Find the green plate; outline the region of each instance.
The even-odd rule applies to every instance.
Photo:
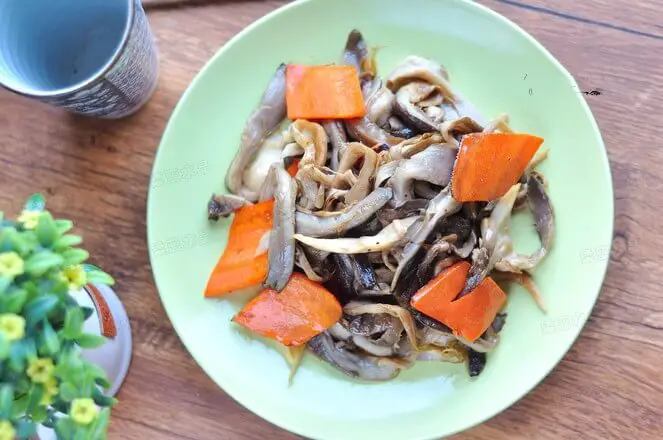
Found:
[[[573,78],[539,43],[510,21],[475,3],[457,0],[306,0],[293,3],[255,22],[226,44],[197,76],[174,111],[155,159],[148,204],[148,241],[155,280],[166,311],[187,349],[212,379],[242,405],[280,427],[315,439],[432,439],[461,431],[492,417],[521,398],[549,373],[575,341],[597,298],[606,269],[613,229],[613,197],[607,156],[597,125]],[[350,29],[360,28],[369,44],[380,46],[378,61],[381,75],[410,53],[437,59],[448,68],[452,84],[489,119],[505,111],[516,130],[541,135],[551,153],[541,170],[549,180],[549,192],[557,212],[557,233],[553,251],[534,274],[550,309],[545,316],[524,292],[515,287],[509,291],[508,320],[499,346],[489,357],[487,367],[477,379],[469,379],[465,366],[434,363],[419,364],[390,382],[371,384],[351,380],[310,355],[305,360],[292,385],[288,387],[288,368],[277,348],[240,330],[229,320],[242,304],[241,295],[222,301],[202,299],[206,281],[225,245],[229,221],[211,225],[206,218],[206,204],[212,192],[224,191],[224,176],[236,149],[244,124],[279,62],[326,63],[337,61]],[[524,215],[515,222],[517,244],[525,250],[538,244],[531,219]]]

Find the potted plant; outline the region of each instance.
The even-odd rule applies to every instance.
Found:
[[[84,351],[102,346],[106,341],[105,336],[85,331],[84,325],[87,319],[95,313],[94,307],[81,306],[71,293],[89,284],[113,285],[113,278],[94,266],[84,265],[90,254],[78,246],[82,243],[81,237],[70,233],[74,223],[64,219],[55,219],[45,208],[44,197],[35,194],[27,202],[23,211],[16,220],[6,218],[0,211],[0,440],[26,439],[35,437],[39,425],[54,429],[58,439],[106,439],[110,409],[117,401],[103,392],[111,386],[105,370],[86,359]]]

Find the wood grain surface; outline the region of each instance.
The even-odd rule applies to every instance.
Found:
[[[600,90],[600,95],[587,95],[608,147],[616,196],[615,234],[608,275],[600,299],[578,341],[554,372],[524,399],[486,423],[454,437],[459,440],[544,439],[663,439],[663,291],[659,277],[663,278],[663,227],[656,218],[663,215],[663,144],[663,11],[659,0],[484,0],[480,2],[515,21],[547,47],[575,75],[583,91]],[[147,252],[145,215],[148,181],[155,152],[167,119],[187,85],[212,54],[243,27],[285,2],[277,1],[144,0],[160,49],[161,77],[158,90],[146,108],[130,119],[110,122],[85,119],[0,91],[0,210],[15,212],[29,193],[44,191],[53,212],[75,220],[95,263],[112,272],[118,280],[117,290],[130,314],[135,344],[133,363],[111,423],[110,439],[281,440],[298,438],[267,423],[235,403],[207,377],[182,347],[162,308],[152,278]],[[552,322],[547,331],[570,331],[577,322]],[[584,256],[590,259],[608,258],[597,249]]]

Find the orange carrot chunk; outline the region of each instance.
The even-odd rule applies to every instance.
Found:
[[[291,177],[295,177],[299,169],[299,164],[301,160],[299,159],[295,159],[287,169],[287,171]]]
[[[515,184],[522,175],[536,152],[543,142],[542,138],[533,135],[512,133],[473,133],[463,137],[457,159],[454,168],[452,180],[452,195],[458,202],[489,201],[499,199]]]
[[[288,118],[292,120],[301,119],[346,119],[364,117],[366,110],[357,72],[353,66],[312,66],[289,64],[286,71],[286,98]]]
[[[411,305],[417,310],[441,322],[449,327],[455,335],[460,336],[470,341],[476,341],[490,325],[499,311],[505,304],[507,299],[506,295],[490,277],[485,278],[473,291],[459,299],[454,301],[454,299],[463,289],[471,265],[464,261],[456,264],[445,270],[418,291],[411,299]]]
[[[242,309],[232,320],[248,329],[265,337],[273,339],[287,346],[295,346],[304,344],[312,338],[332,326],[341,318],[342,308],[336,298],[319,283],[309,280],[306,276],[299,273],[293,273],[288,283],[283,290],[279,293],[271,289],[266,289],[246,305]]]
[[[268,268],[267,255],[267,249],[259,251],[260,244],[264,235],[272,229],[272,221],[274,201],[270,200],[253,205],[244,206],[236,212],[231,226],[227,245],[208,281],[205,292],[205,297],[215,297],[234,291],[260,284],[265,281]]]
[[[444,270],[418,291],[411,299],[411,305],[416,309],[423,313],[435,318],[435,316],[440,314],[442,309],[448,308],[448,304],[455,298],[464,287],[470,267],[469,263],[465,261],[461,261]]]

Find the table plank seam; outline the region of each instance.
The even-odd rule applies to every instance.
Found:
[[[184,435],[170,431],[148,424],[144,422],[128,418],[122,415],[118,415],[114,414],[113,418],[124,421],[124,422],[133,423],[154,431],[159,433],[171,435],[180,437],[180,439],[185,440],[198,440],[194,438]]]
[[[553,16],[564,19],[592,25],[614,30],[652,39],[663,40],[663,35],[655,34],[623,26],[616,25],[611,23],[592,19],[579,16],[564,12],[558,11],[553,9],[537,6],[514,0],[492,0],[494,1],[544,14]]]

